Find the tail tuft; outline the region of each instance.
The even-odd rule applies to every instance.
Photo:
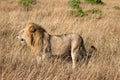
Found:
[[[93,51],[97,51],[97,50],[92,44],[91,48]]]
[[[87,54],[86,64],[88,64],[88,62],[89,62],[91,58],[97,50],[97,48],[92,45],[88,51]]]

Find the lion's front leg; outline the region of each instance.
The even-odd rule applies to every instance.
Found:
[[[43,53],[42,58],[41,56],[42,60],[43,61],[44,61],[48,59],[47,54],[48,53]]]
[[[42,57],[39,55],[37,55],[36,58],[36,67],[39,68],[41,64],[42,60]]]
[[[48,55],[47,54],[42,52],[41,55],[36,55],[36,59],[37,65],[36,64],[37,68],[43,65],[46,60],[48,59]]]

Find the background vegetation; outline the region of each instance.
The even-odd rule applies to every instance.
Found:
[[[23,6],[25,7],[26,11],[28,11],[30,6],[34,4],[36,4],[37,1],[35,0],[19,0],[18,3]]]
[[[103,4],[102,0],[84,0],[87,2],[93,4]]]
[[[117,8],[120,6],[120,0],[101,0],[107,5],[92,5],[88,3],[82,3],[82,0],[81,0],[80,7],[85,12],[89,12],[88,13],[88,16],[84,17],[77,17],[70,14],[68,10],[71,9],[70,4],[69,6],[68,0],[37,0],[37,4],[35,5],[30,5],[30,10],[25,12],[24,7],[18,4],[18,0],[0,0],[0,53],[0,80],[120,80],[120,10],[115,8],[113,7],[117,6]],[[87,50],[88,50],[91,45],[92,45],[96,46],[97,50],[97,52],[93,55],[87,66],[81,63],[83,62],[79,62],[78,61],[76,70],[73,71],[71,68],[72,65],[70,61],[54,58],[51,59],[47,62],[42,62],[40,68],[36,68],[35,65],[34,57],[33,56],[30,52],[29,48],[26,47],[26,45],[21,45],[16,36],[19,30],[23,28],[25,24],[30,22],[34,22],[43,26],[49,33],[54,35],[58,35],[66,33],[76,33],[80,34],[83,38],[85,42],[85,46]],[[102,10],[102,14],[92,14],[95,12],[100,10],[95,10],[98,9]],[[92,10],[92,13],[90,12],[87,11]]]

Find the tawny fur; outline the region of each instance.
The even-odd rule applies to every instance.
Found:
[[[25,42],[31,49],[36,55],[37,53],[37,59],[39,63],[39,58],[43,59],[51,55],[55,55],[60,56],[64,55],[71,54],[72,62],[73,63],[72,68],[75,68],[76,67],[76,63],[78,56],[82,56],[80,57],[82,58],[86,56],[86,51],[84,46],[84,42],[82,38],[79,34],[72,34],[56,35],[51,35],[46,32],[46,30],[41,27],[41,26],[34,23],[30,23],[26,25],[26,27],[19,32],[18,37],[21,41],[21,42]],[[38,59],[38,55],[40,56]]]

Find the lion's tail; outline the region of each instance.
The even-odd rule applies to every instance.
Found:
[[[91,45],[87,52],[86,62],[88,65],[88,61],[89,62],[91,58],[97,50],[97,48],[96,47],[92,45],[92,47]]]
[[[96,47],[92,45],[88,51],[87,56],[91,57],[94,53],[95,52],[97,51]]]

